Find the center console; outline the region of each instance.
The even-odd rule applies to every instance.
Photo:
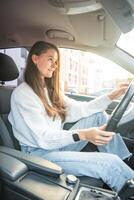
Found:
[[[61,167],[43,159],[38,158],[27,155],[24,154],[15,150],[0,147],[0,180],[2,183],[2,200],[115,200],[119,199],[118,194],[112,191],[99,188],[86,184],[80,182],[78,178],[72,175],[68,175],[64,173]],[[119,194],[122,200],[126,200],[130,195],[134,195],[134,181],[129,181],[122,189]]]
[[[27,172],[15,181],[13,182],[5,180],[4,185],[4,199],[7,200],[15,200],[13,199],[22,200],[37,200],[41,199],[48,200],[102,200],[100,199],[106,200],[110,200],[117,199],[117,194],[113,192],[106,190],[94,187],[87,185],[80,185],[79,178],[75,184],[70,184],[66,182],[67,175],[64,174],[57,178],[40,175],[34,172]]]
[[[47,162],[47,168],[45,168],[45,172],[43,175],[43,168],[40,172],[40,167],[36,168],[29,169],[29,165],[27,165],[23,162],[9,155],[0,152],[0,178],[2,182],[3,187],[2,188],[2,199],[5,200],[85,200],[104,199],[111,200],[116,198],[116,193],[105,190],[87,185],[81,184],[78,178],[72,175],[66,175],[57,165],[57,172],[56,169],[56,165],[52,166],[54,170],[52,174],[49,172],[47,175],[47,170],[49,171],[48,163],[51,167],[51,163]]]

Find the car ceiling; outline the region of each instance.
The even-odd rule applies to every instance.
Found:
[[[51,4],[51,1],[39,0],[0,0],[0,9],[1,27],[2,27],[0,36],[1,34],[2,41],[0,41],[1,47],[5,41],[9,45],[14,43],[22,45],[31,45],[35,40],[42,39],[51,40],[55,40],[59,43],[65,43],[69,45],[85,45],[93,46],[110,45],[114,45],[119,36],[120,32],[109,16],[105,13],[103,9],[101,9],[95,12],[81,14],[71,15],[61,14],[63,13]],[[50,39],[47,34],[52,29],[57,30],[57,35],[56,39]],[[64,31],[70,34],[64,38]],[[115,31],[111,31],[113,28]]]
[[[71,0],[63,0],[59,1],[53,0],[0,0],[0,16],[1,20],[0,43],[1,48],[5,47],[30,46],[37,40],[45,40],[56,44],[61,47],[66,47],[77,48],[95,52],[110,58],[116,60],[116,55],[117,50],[113,51],[115,49],[115,45],[121,33],[120,29],[104,9],[102,5],[100,9],[93,12],[89,12],[80,14],[70,15],[63,13],[61,8],[62,6],[56,7],[54,2],[71,2]],[[89,0],[91,4],[99,3],[102,1]],[[73,0],[76,1],[81,1],[79,0]],[[126,62],[126,67],[128,67],[127,64]]]

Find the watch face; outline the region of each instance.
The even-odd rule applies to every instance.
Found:
[[[74,141],[80,141],[79,135],[76,133],[75,133],[71,136],[73,136]]]

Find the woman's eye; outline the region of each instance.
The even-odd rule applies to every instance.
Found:
[[[51,64],[55,66],[56,68],[57,64],[57,61],[55,61],[51,58],[49,58],[48,61],[52,63]]]
[[[53,61],[52,58],[47,59],[50,61]]]

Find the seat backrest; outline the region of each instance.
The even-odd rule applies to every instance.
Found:
[[[8,120],[8,115],[10,111],[10,101],[12,92],[14,88],[15,87],[6,86],[5,83],[6,81],[10,81],[15,79],[19,76],[19,72],[17,67],[12,58],[7,55],[0,53],[0,83],[1,81],[0,90],[0,145],[5,146],[16,149],[20,150],[20,147],[18,142],[14,136],[13,134],[12,127],[9,121]]]

